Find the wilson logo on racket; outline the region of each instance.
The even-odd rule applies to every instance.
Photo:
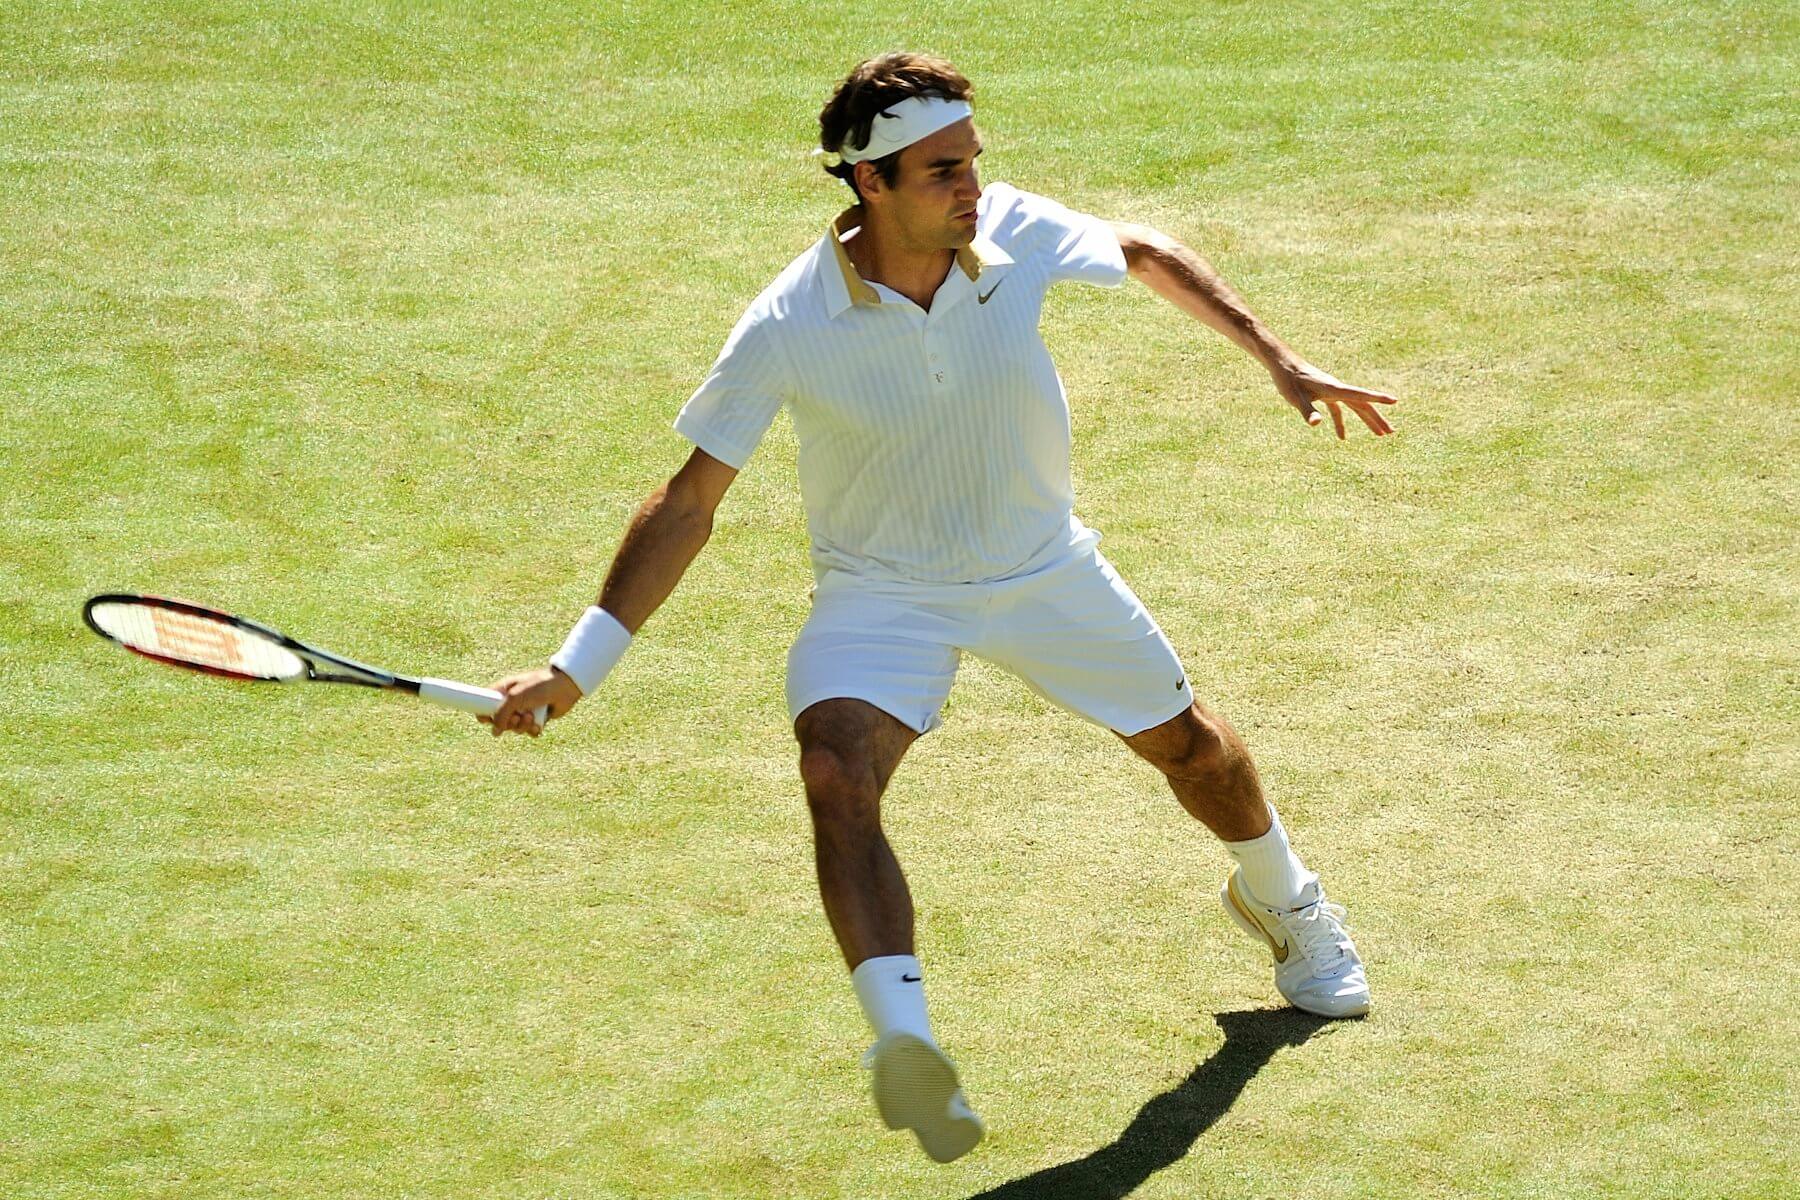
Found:
[[[225,628],[214,623],[197,619],[179,611],[159,607],[148,609],[157,645],[162,648],[164,655],[255,677],[239,650],[238,639],[228,635]]]

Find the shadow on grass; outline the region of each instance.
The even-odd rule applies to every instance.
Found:
[[[969,1200],[1118,1200],[1129,1195],[1154,1173],[1182,1159],[1202,1134],[1227,1112],[1249,1082],[1280,1048],[1301,1045],[1331,1021],[1290,1009],[1229,1011],[1214,1017],[1226,1037],[1222,1045],[1176,1087],[1149,1100],[1115,1141],[1080,1159],[1044,1169],[980,1193]]]

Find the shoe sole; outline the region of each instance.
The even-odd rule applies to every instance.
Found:
[[[985,1130],[978,1117],[950,1114],[950,1103],[960,1088],[954,1068],[940,1050],[911,1034],[894,1034],[876,1047],[873,1066],[873,1090],[878,1110],[888,1129],[911,1129],[931,1159],[945,1164],[969,1152],[981,1139]]]

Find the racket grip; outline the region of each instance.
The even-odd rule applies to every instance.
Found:
[[[419,695],[428,700],[480,716],[491,716],[501,705],[503,698],[498,691],[443,679],[425,678],[420,680]],[[540,729],[545,725],[547,718],[547,706],[540,706],[534,714]]]

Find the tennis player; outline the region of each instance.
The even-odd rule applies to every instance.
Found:
[[[984,1132],[929,1024],[907,883],[879,823],[880,797],[911,742],[934,728],[963,652],[996,662],[1056,704],[1108,728],[1165,775],[1179,803],[1218,837],[1235,863],[1219,893],[1226,914],[1274,955],[1276,988],[1293,1006],[1328,1017],[1356,1016],[1370,1006],[1365,974],[1338,907],[1294,852],[1241,739],[1225,719],[1196,700],[1169,641],[1072,511],[1069,413],[1061,382],[1037,330],[1046,289],[1063,280],[1116,287],[1130,275],[1249,352],[1270,372],[1276,392],[1313,426],[1328,412],[1341,439],[1346,408],[1377,436],[1392,431],[1378,409],[1393,397],[1349,386],[1305,362],[1272,334],[1199,255],[1155,229],[1100,220],[1005,184],[978,184],[982,138],[972,119],[970,82],[944,60],[896,52],[859,64],[820,113],[821,153],[857,199],[751,303],[674,425],[695,447],[689,459],[633,517],[598,597],[545,668],[497,681],[505,697],[492,731],[537,734],[536,707],[558,719],[596,688],[708,539],[715,508],[783,405],[791,412],[817,585],[810,616],[789,653],[787,686],[824,907],[875,1040],[867,1056],[877,1107],[889,1127],[912,1129],[931,1158],[947,1162],[971,1150]]]

